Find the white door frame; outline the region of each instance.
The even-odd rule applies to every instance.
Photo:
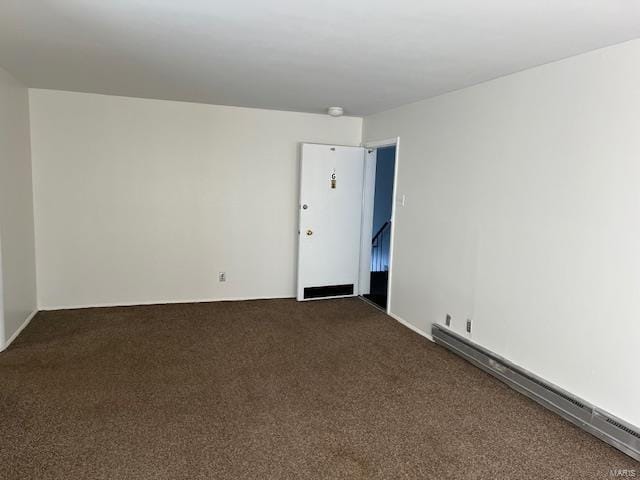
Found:
[[[376,149],[386,147],[395,146],[395,161],[394,168],[393,191],[392,196],[393,200],[391,218],[390,246],[389,257],[389,269],[387,291],[387,300],[386,313],[390,314],[391,310],[393,265],[394,255],[394,250],[396,223],[396,214],[398,201],[397,198],[397,188],[399,160],[400,137],[388,138],[389,139],[366,141],[361,144],[366,149]],[[373,187],[366,183],[364,186],[363,196]],[[361,264],[361,272],[365,269]],[[370,273],[370,265],[366,267]],[[373,188],[375,189],[375,175]],[[363,230],[362,235],[367,235]],[[365,222],[362,223],[364,228]]]
[[[363,184],[362,207],[361,229],[360,250],[359,283],[359,289],[358,294],[362,296],[370,293],[371,267],[372,252],[371,243],[373,223],[375,192],[375,185],[377,154],[377,150],[363,147],[364,157],[364,167]]]

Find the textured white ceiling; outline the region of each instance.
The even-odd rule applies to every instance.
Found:
[[[0,65],[32,87],[313,112],[325,111],[328,105],[343,105],[347,114],[362,115],[376,112],[583,52],[640,37],[640,0],[223,0],[0,0]]]

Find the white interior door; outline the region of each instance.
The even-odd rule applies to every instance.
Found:
[[[313,144],[302,144],[299,223],[298,272],[297,300],[305,300],[358,295],[362,217],[364,165],[364,148]]]

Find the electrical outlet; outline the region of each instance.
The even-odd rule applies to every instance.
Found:
[[[447,314],[445,320],[445,324],[446,326],[450,326],[451,324],[451,315]]]
[[[226,272],[219,272],[219,282],[226,282]]]
[[[472,325],[471,319],[467,319],[466,325],[466,329],[467,333],[471,333]]]

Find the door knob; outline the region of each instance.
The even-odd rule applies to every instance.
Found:
[[[306,235],[309,236],[311,236],[313,233],[313,231],[309,229],[306,231]]]

